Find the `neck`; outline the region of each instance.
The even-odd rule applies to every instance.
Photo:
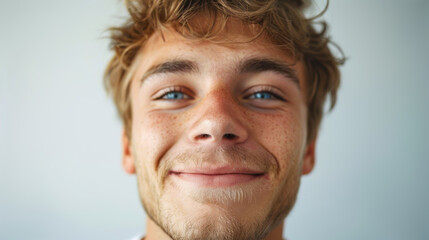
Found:
[[[263,239],[266,240],[282,240],[283,238],[284,221],[282,221]]]
[[[147,234],[144,240],[171,240],[171,238],[154,222],[149,218],[147,218]],[[283,221],[271,231],[263,240],[282,240],[284,224],[284,221]]]
[[[171,240],[171,238],[154,222],[149,218],[147,218],[147,233],[145,238],[143,239],[146,240]]]

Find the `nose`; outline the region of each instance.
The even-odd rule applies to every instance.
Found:
[[[194,120],[189,131],[188,137],[191,142],[201,144],[215,143],[220,144],[237,144],[245,142],[248,137],[248,133],[247,129],[243,124],[240,110],[235,100],[224,90],[219,90],[205,96],[205,98],[198,105],[194,115]]]

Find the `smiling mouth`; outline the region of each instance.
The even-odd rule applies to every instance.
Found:
[[[196,185],[198,187],[209,187],[213,188],[226,187],[230,187],[238,185],[243,184],[249,183],[262,178],[267,174],[261,173],[242,173],[238,172],[228,173],[211,173],[189,172],[180,172],[170,171],[169,175],[180,180]]]

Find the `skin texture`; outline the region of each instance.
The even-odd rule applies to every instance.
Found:
[[[140,197],[149,218],[147,222],[147,239],[282,239],[283,221],[293,206],[298,191],[301,175],[311,172],[314,164],[315,141],[307,143],[307,110],[305,94],[304,69],[302,63],[293,59],[290,55],[272,44],[263,35],[250,43],[224,44],[207,41],[187,39],[171,29],[163,30],[164,41],[159,31],[155,32],[141,49],[135,61],[135,73],[131,81],[132,123],[132,137],[123,136],[123,166],[126,172],[137,175]],[[239,65],[247,60],[254,59],[269,59],[286,64],[295,72],[299,82],[295,82],[289,77],[274,71],[239,72]],[[179,71],[148,74],[153,67],[172,59],[193,62],[195,68],[191,71]],[[231,21],[219,37],[223,39],[247,39],[254,34],[240,22]],[[208,181],[193,177],[195,172],[220,167],[225,167],[222,171],[233,172],[233,177],[226,182],[210,176]],[[243,174],[243,169],[250,170],[258,174]]]

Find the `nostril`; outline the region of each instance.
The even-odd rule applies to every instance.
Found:
[[[223,137],[226,139],[232,140],[237,138],[239,137],[234,134],[228,133],[226,135],[225,133]]]
[[[201,134],[197,136],[196,139],[207,139],[211,137],[209,134]]]

